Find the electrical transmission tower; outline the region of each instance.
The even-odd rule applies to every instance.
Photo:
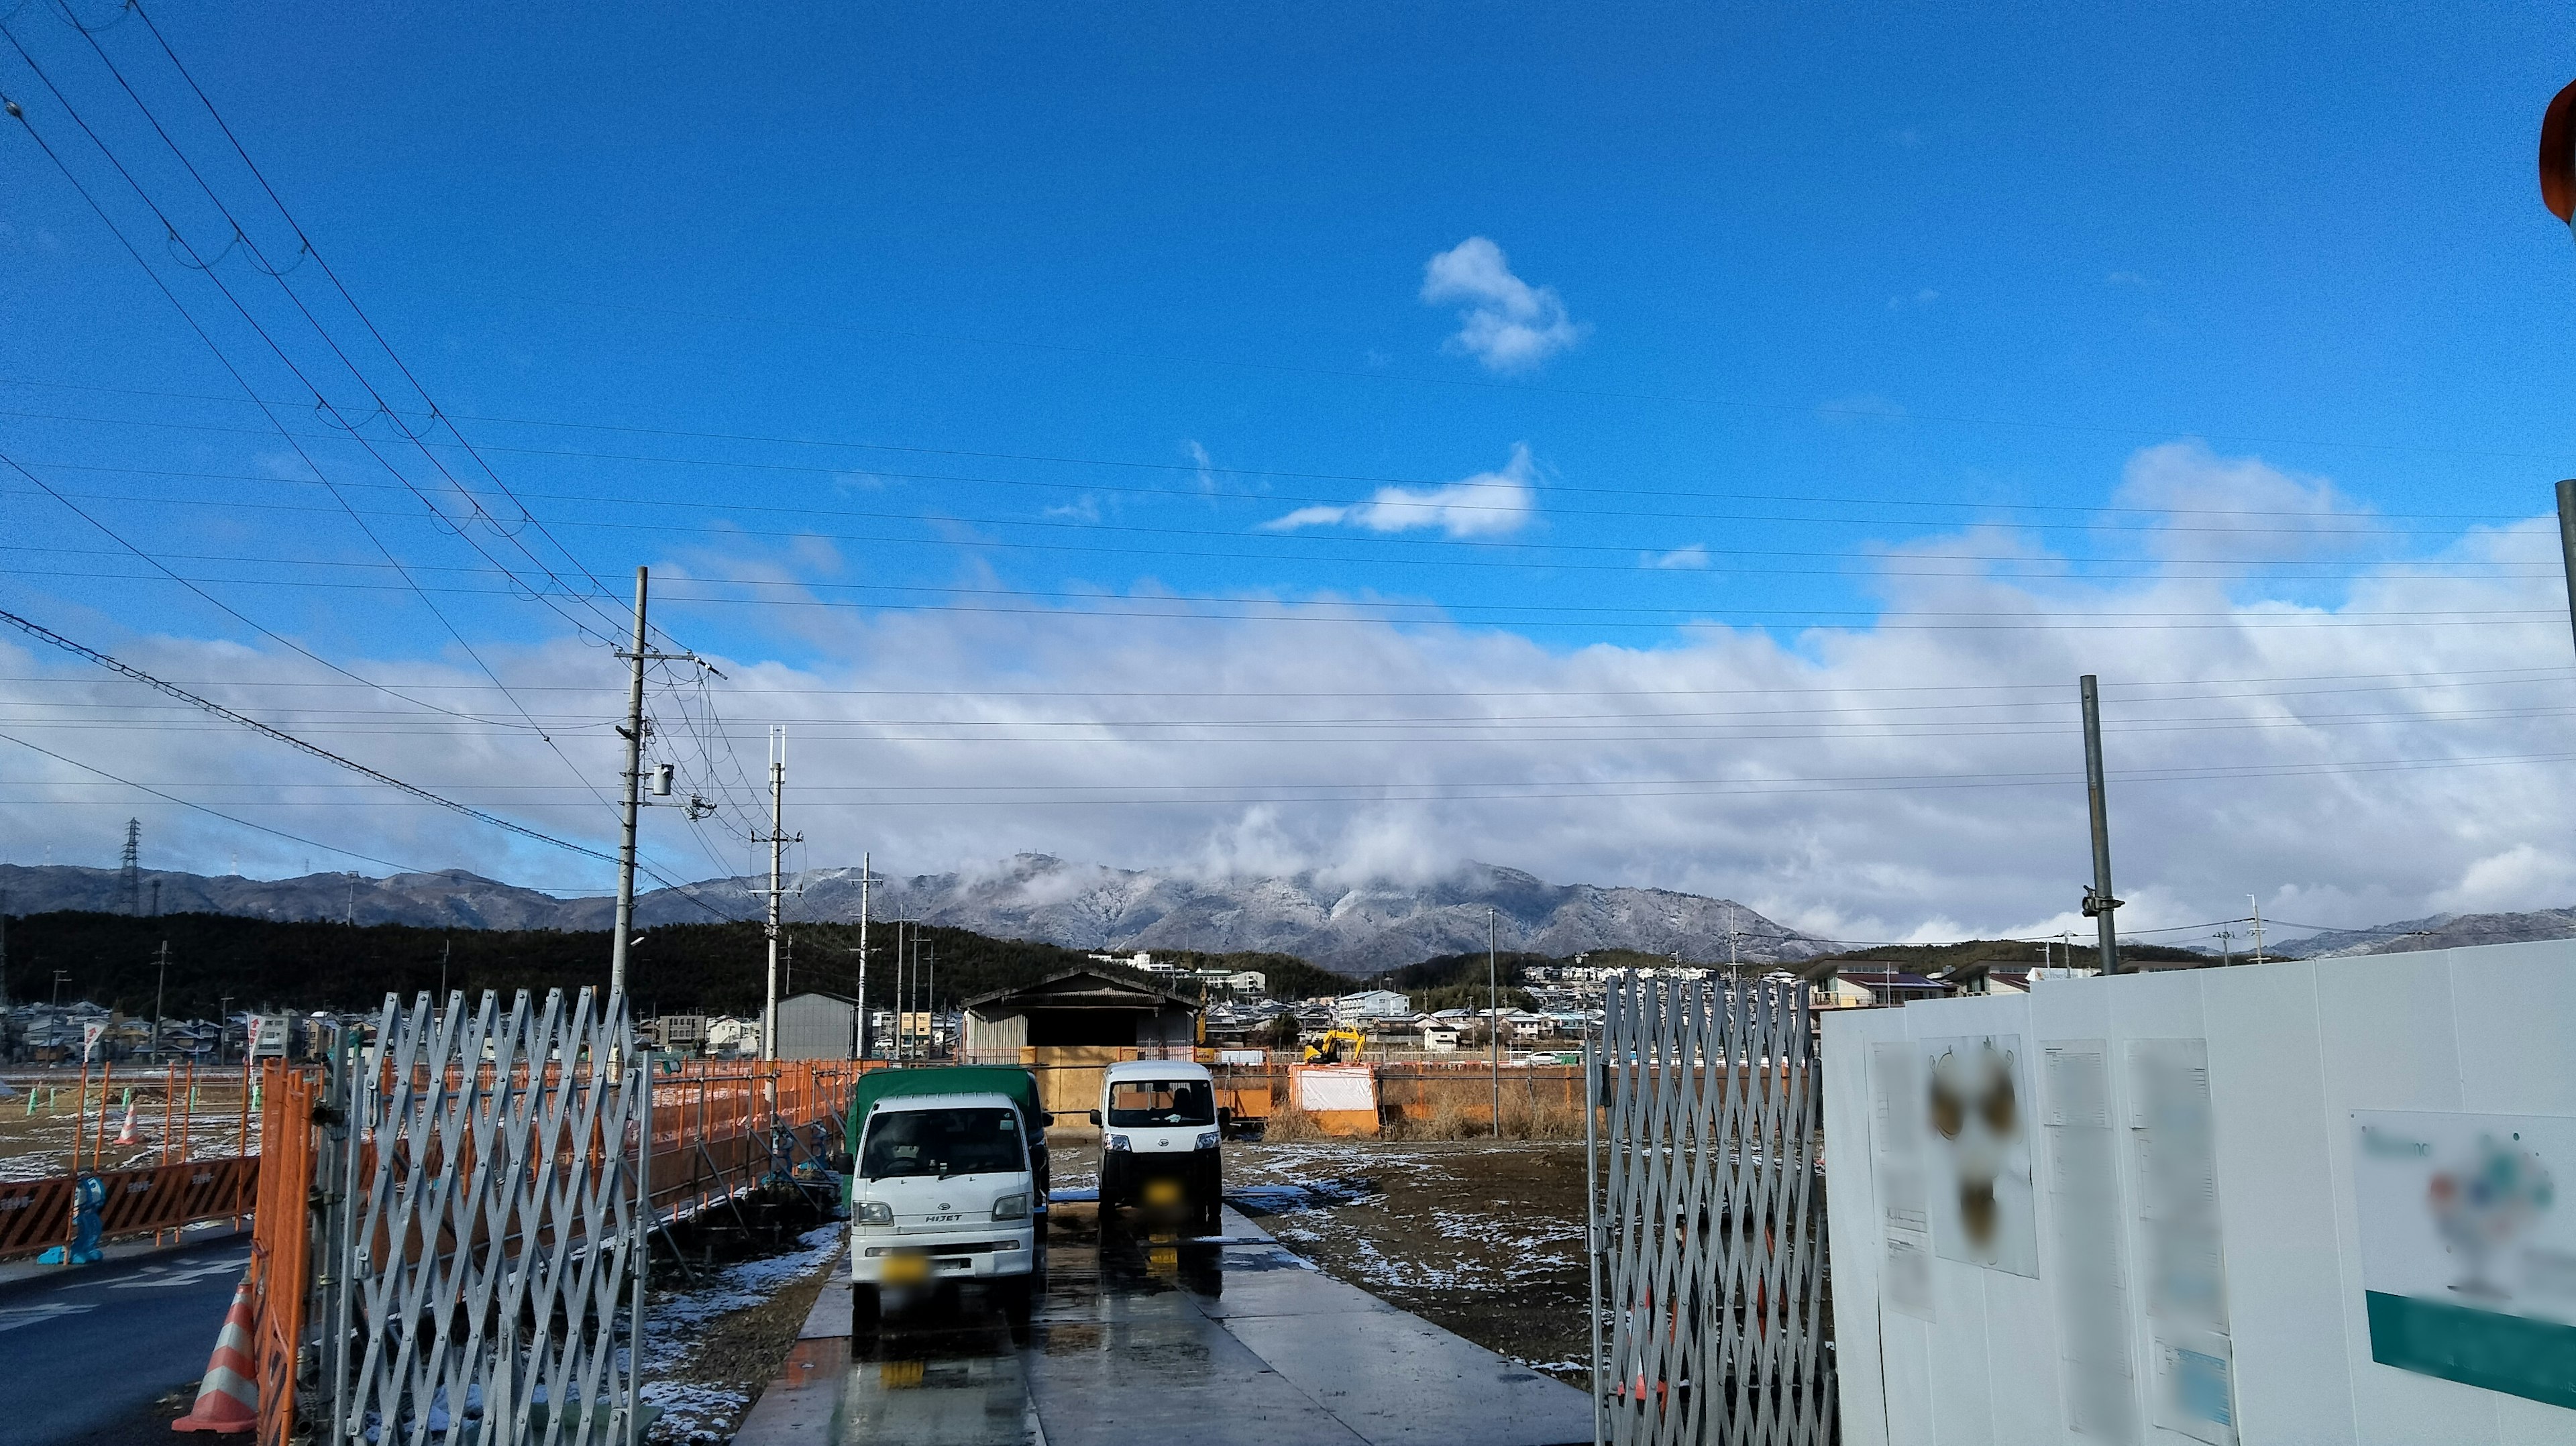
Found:
[[[129,916],[141,915],[141,893],[139,869],[139,819],[130,817],[121,857],[119,884],[119,897],[122,911]]]

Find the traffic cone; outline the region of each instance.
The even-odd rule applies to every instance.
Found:
[[[113,1142],[120,1145],[135,1145],[141,1143],[137,1130],[137,1118],[134,1105],[129,1097],[126,1105],[125,1114],[119,1134]]]
[[[173,1431],[202,1431],[230,1434],[252,1431],[256,1426],[258,1393],[253,1336],[253,1314],[250,1276],[247,1269],[229,1309],[191,1412],[171,1423]]]

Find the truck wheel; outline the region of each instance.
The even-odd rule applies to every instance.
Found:
[[[999,1279],[992,1286],[992,1297],[1001,1307],[1009,1321],[1016,1326],[1025,1324],[1031,1315],[1035,1297],[1033,1274]]]

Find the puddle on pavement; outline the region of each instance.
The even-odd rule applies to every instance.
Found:
[[[1376,1179],[1369,1177],[1343,1177],[1296,1183],[1242,1186],[1225,1191],[1227,1202],[1246,1215],[1280,1215],[1364,1202],[1382,1195]]]

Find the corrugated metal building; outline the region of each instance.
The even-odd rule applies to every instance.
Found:
[[[858,1008],[856,1001],[824,992],[807,992],[780,999],[777,1008],[777,1057],[783,1060],[844,1060],[857,1058]]]

